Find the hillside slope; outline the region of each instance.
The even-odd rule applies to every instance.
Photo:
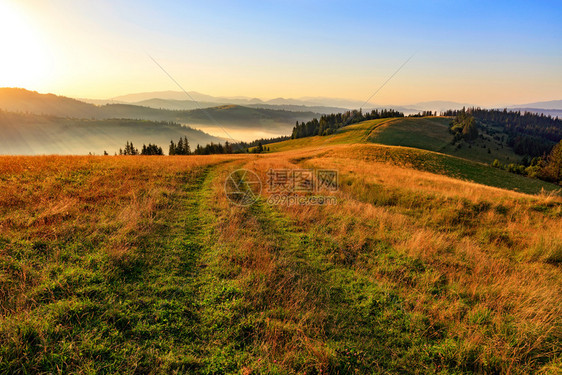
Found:
[[[357,374],[384,373],[416,374],[423,373],[560,373],[562,308],[562,199],[553,195],[532,196],[489,187],[413,169],[393,159],[383,160],[360,148],[383,148],[408,152],[412,149],[372,145],[338,145],[261,155],[169,157],[0,157],[0,373],[263,373]],[[335,205],[279,205],[268,203],[273,195],[265,183],[270,169],[338,169],[340,182]],[[225,196],[225,182],[230,172],[241,168],[252,170],[264,183],[263,195],[250,207],[233,206]]]
[[[371,158],[385,160],[390,158],[418,169],[442,174],[492,186],[529,193],[538,193],[543,189],[550,191],[560,190],[559,186],[535,179],[529,178],[491,167],[483,162],[490,162],[495,158],[510,161],[520,160],[508,147],[502,148],[496,144],[497,150],[490,154],[482,147],[458,149],[450,145],[451,136],[448,131],[449,118],[394,118],[373,120],[343,127],[334,135],[299,138],[267,145],[271,152],[275,152],[309,148],[323,148],[334,145],[353,145],[357,153],[349,153],[350,159],[362,158],[361,150],[367,151]],[[397,147],[376,146],[371,143],[392,145]],[[480,142],[492,144],[492,141],[486,138]],[[369,146],[358,146],[361,144],[372,144]]]
[[[82,102],[71,98],[49,94],[40,94],[36,92],[20,88],[5,88],[0,88],[0,110],[12,112],[19,112],[49,115],[62,117],[91,118],[96,116],[97,112],[97,107],[92,104]]]
[[[405,118],[392,121],[386,123],[371,134],[367,141],[375,143],[418,148],[438,152],[479,162],[491,164],[496,159],[505,164],[521,161],[521,156],[517,155],[507,143],[498,139],[507,139],[507,135],[497,128],[495,133],[496,139],[486,133],[486,128],[482,129],[480,137],[470,143],[461,141],[454,145],[452,144],[453,136],[449,131],[449,125],[453,119],[446,117],[427,117],[423,118]]]

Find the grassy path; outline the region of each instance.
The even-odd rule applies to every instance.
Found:
[[[37,306],[26,313],[2,317],[0,321],[0,373],[22,374],[31,373],[151,373],[190,372],[201,367],[201,332],[198,308],[197,265],[203,248],[204,228],[199,217],[203,191],[215,167],[207,165],[184,172],[182,177],[173,177],[173,184],[184,184],[184,188],[167,197],[150,222],[141,220],[138,233],[125,238],[129,251],[105,253],[103,243],[91,248],[92,252],[76,254],[69,252],[70,260],[62,266],[51,271],[51,278],[30,292],[30,298]]]
[[[390,285],[380,285],[366,269],[358,273],[332,239],[329,232],[317,227],[308,232],[298,228],[293,221],[280,210],[261,201],[247,208],[234,208],[219,200],[221,179],[209,182],[202,205],[208,216],[206,222],[212,224],[207,234],[210,246],[202,255],[202,270],[198,278],[199,288],[202,348],[200,373],[237,373],[244,370],[262,373],[349,373],[388,369],[409,373],[408,362],[411,356],[427,356],[423,344],[429,341],[419,332],[428,330],[427,325],[413,322],[412,317],[402,309],[400,299]],[[380,256],[383,263],[393,256],[383,243]],[[406,355],[398,355],[405,348],[419,347]]]
[[[147,255],[151,260],[151,267],[143,272],[141,278],[131,284],[127,297],[141,302],[141,322],[140,338],[145,341],[147,353],[154,351],[156,355],[147,362],[147,369],[155,370],[155,361],[162,372],[177,371],[181,372],[192,371],[200,367],[200,322],[197,283],[198,261],[204,250],[204,226],[200,219],[200,208],[205,186],[213,171],[214,166],[206,166],[192,179],[188,180],[181,198],[180,211],[175,219],[167,222],[169,231],[162,251],[156,251],[154,238],[147,239]]]

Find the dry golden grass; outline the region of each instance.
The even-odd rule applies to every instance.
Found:
[[[78,236],[87,240],[75,254],[89,253],[88,265],[99,255],[123,271],[123,279],[138,255],[138,243],[143,242],[143,251],[158,254],[150,241],[169,225],[160,214],[195,176],[206,176],[189,196],[189,225],[183,228],[193,236],[184,249],[194,249],[195,265],[186,272],[192,276],[196,330],[186,354],[183,341],[173,342],[170,353],[158,355],[146,372],[172,372],[164,365],[178,362],[180,371],[264,373],[343,373],[404,372],[555,373],[561,369],[562,315],[562,198],[555,194],[530,195],[477,184],[411,168],[407,159],[387,159],[378,146],[333,146],[261,155],[182,157],[0,157],[0,244],[9,244],[9,248],[0,250],[2,261],[0,306],[5,319],[38,311],[46,304],[58,302],[60,295],[38,300],[37,286],[60,281],[49,276],[58,265],[72,264],[60,245],[42,266],[26,260],[30,251],[45,251],[44,243],[63,244]],[[224,193],[224,183],[229,172],[240,167],[255,171],[265,182],[268,169],[304,168],[337,169],[341,178],[337,205],[309,206],[270,206],[265,202],[270,193],[264,187],[262,199],[250,207],[233,206]],[[166,339],[160,334],[141,355],[147,356]],[[87,366],[79,361],[71,369],[79,372]]]
[[[337,244],[337,251],[326,256],[326,261],[344,265],[359,273],[367,273],[373,281],[387,283],[397,289],[412,313],[419,313],[429,317],[432,326],[446,325],[450,337],[463,343],[458,352],[478,351],[475,368],[488,372],[490,361],[497,361],[502,372],[520,372],[522,363],[531,366],[544,360],[540,355],[555,358],[560,355],[562,308],[560,302],[562,295],[561,253],[562,243],[562,198],[552,194],[528,195],[458,180],[390,163],[355,159],[349,147],[336,147],[320,150],[306,149],[263,157],[243,167],[258,171],[264,181],[269,168],[319,168],[338,169],[341,177],[340,204],[326,207],[305,206],[277,207],[281,214],[303,232],[328,232],[327,238]],[[246,232],[244,246],[239,251],[251,259],[248,272],[264,274],[257,279],[265,281],[275,279],[287,292],[278,303],[307,317],[307,311],[316,316],[316,323],[306,319],[299,320],[295,329],[303,350],[319,354],[316,358],[321,367],[327,367],[327,348],[313,348],[317,341],[307,333],[324,324],[322,317],[310,304],[321,303],[322,297],[305,292],[308,288],[290,281],[294,276],[286,272],[282,281],[273,276],[271,245],[264,247],[259,227],[251,235],[256,243],[248,242]],[[405,257],[421,260],[427,269],[418,275],[407,269],[389,273],[384,266],[372,261],[372,243],[386,243]],[[225,221],[236,220],[229,229],[227,238],[237,238],[238,218],[248,213],[234,210]],[[295,344],[291,342],[281,347],[284,360],[288,361]],[[271,336],[266,342],[278,344],[278,340]]]
[[[135,238],[147,232],[155,213],[166,202],[165,198],[181,188],[177,181],[204,166],[226,160],[228,157],[177,157],[164,159],[155,157],[84,157],[70,156],[14,157],[0,156],[0,240],[12,242],[11,253],[19,248],[31,247],[31,251],[41,251],[48,240],[62,244],[77,237],[96,242],[96,247],[101,247],[113,260],[123,260]],[[55,254],[49,265],[27,264],[6,254],[5,242],[1,242],[0,253],[4,263],[1,280],[2,284],[2,314],[13,313],[34,306],[25,292],[45,281],[44,269],[55,268],[59,255]]]

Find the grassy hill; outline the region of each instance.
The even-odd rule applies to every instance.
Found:
[[[458,144],[452,146],[453,135],[448,132],[451,119],[444,117],[431,117],[427,118],[406,118],[389,122],[379,128],[369,137],[368,141],[381,144],[411,147],[434,151],[471,160],[491,164],[496,158],[504,164],[518,162],[521,158],[506,144],[507,135],[496,129],[498,137],[503,137],[505,141],[499,141],[486,133],[487,127],[481,130],[481,136],[470,144],[462,141]]]
[[[560,190],[559,186],[536,179],[528,178],[484,165],[498,159],[512,162],[520,158],[505,145],[499,146],[496,141],[486,134],[469,148],[465,142],[460,149],[450,144],[453,137],[448,131],[449,118],[432,117],[430,118],[400,118],[371,120],[341,128],[336,134],[295,139],[267,145],[272,152],[286,151],[303,148],[320,148],[335,145],[351,145],[364,144],[369,146],[354,146],[357,153],[349,153],[349,159],[362,158],[364,153],[377,160],[386,160],[391,159],[395,162],[411,166],[417,169],[446,175],[492,186],[529,193],[538,193],[542,190],[551,191]],[[494,141],[497,149],[490,153],[487,152],[487,145],[491,148]],[[371,143],[396,146],[392,147],[376,146]]]
[[[562,369],[562,305],[562,198],[545,194],[531,195],[490,187],[420,170],[430,159],[418,155],[463,160],[426,151],[369,144],[348,145],[342,144],[257,155],[163,157],[0,157],[0,373],[195,373],[353,374],[384,373],[560,373]],[[335,205],[276,205],[268,203],[272,195],[266,183],[270,168],[338,169],[340,182]],[[225,180],[231,171],[241,168],[253,170],[265,184],[260,199],[250,207],[232,206],[224,194]],[[371,124],[330,139],[342,143],[342,137],[369,136]],[[326,142],[327,137],[306,142]]]
[[[292,140],[270,146],[272,151],[288,150],[294,147],[304,147],[334,144],[373,143],[396,146],[410,147],[442,153],[484,163],[492,163],[495,158],[505,163],[516,162],[522,159],[504,142],[500,142],[485,133],[471,145],[461,141],[459,146],[450,144],[454,136],[447,130],[452,119],[445,117],[407,117],[405,118],[381,119],[368,121],[341,128],[338,133],[327,137],[311,137]],[[505,136],[505,134],[499,132],[499,136]]]

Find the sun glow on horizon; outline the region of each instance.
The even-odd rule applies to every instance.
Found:
[[[132,93],[175,90],[177,86],[146,56],[149,51],[185,89],[215,96],[233,97],[286,98],[325,97],[364,101],[398,68],[413,51],[420,51],[370,102],[380,106],[405,105],[434,100],[442,100],[484,106],[501,106],[560,99],[562,51],[556,47],[562,29],[558,21],[562,13],[562,7],[513,0],[510,6],[487,2],[468,8],[461,4],[415,6],[406,0],[391,2],[367,1],[351,1],[348,6],[357,10],[353,16],[340,14],[341,6],[333,3],[319,8],[311,2],[246,2],[236,3],[220,0],[221,8],[204,2],[109,0],[86,2],[67,0],[0,0],[0,87],[15,87],[78,98],[105,99]],[[383,17],[382,14],[401,14],[401,17]],[[311,20],[310,14],[322,15]]]
[[[2,50],[2,57],[0,60],[0,86],[17,87],[37,87],[41,86],[48,81],[50,68],[50,61],[49,54],[42,40],[41,32],[34,25],[21,9],[12,3],[6,3],[4,2],[0,4],[0,47]]]

